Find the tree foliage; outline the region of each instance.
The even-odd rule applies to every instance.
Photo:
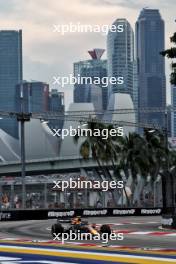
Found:
[[[123,171],[128,180],[130,170],[133,180],[135,181],[138,174],[145,179],[150,176],[152,181],[155,181],[158,175],[159,175],[168,168],[173,168],[176,164],[176,152],[167,148],[165,140],[165,135],[161,131],[157,130],[152,131],[148,129],[144,129],[144,135],[142,136],[136,133],[129,133],[128,136],[120,137],[122,136],[110,136],[110,132],[107,140],[103,139],[101,135],[99,136],[89,136],[85,137],[81,145],[80,149],[80,153],[83,159],[88,159],[92,157],[97,162],[100,172],[103,173],[105,178],[109,175],[113,174],[117,179],[121,179],[121,172]],[[105,128],[110,130],[114,126],[97,123],[95,119],[87,123],[87,129],[93,129],[98,128],[101,130]],[[79,137],[75,135],[75,142],[79,142]],[[104,165],[108,165],[105,170]]]
[[[161,52],[161,55],[170,59],[175,59],[176,57],[176,47],[171,47],[170,49],[166,49],[166,50]],[[176,63],[172,62],[171,64],[172,72],[170,76],[170,82],[172,85],[176,85]],[[175,46],[176,44],[176,31],[170,39],[170,42],[174,44]]]

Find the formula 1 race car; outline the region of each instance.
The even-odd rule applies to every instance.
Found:
[[[98,235],[101,233],[106,233],[110,235],[111,233],[111,228],[107,225],[103,224],[99,229],[97,229],[96,224],[89,224],[88,221],[84,221],[80,218],[82,217],[76,217],[72,219],[71,219],[70,223],[65,226],[63,226],[63,225],[59,219],[58,219],[56,223],[52,225],[51,232],[52,236],[55,237],[56,235],[56,234],[60,236],[64,233],[70,234],[70,232],[74,233],[75,234],[86,234],[87,239],[89,236],[87,235],[90,235],[90,238]]]

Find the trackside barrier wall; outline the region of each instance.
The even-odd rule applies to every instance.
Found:
[[[30,220],[36,220],[60,218],[68,218],[76,216],[88,217],[92,217],[119,216],[151,216],[162,215],[162,208],[109,208],[103,208],[99,209],[69,209],[71,210],[65,209],[47,209],[27,210],[29,209],[23,210],[4,210],[0,211],[0,221],[9,221]]]

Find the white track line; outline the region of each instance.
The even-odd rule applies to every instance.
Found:
[[[176,262],[176,258],[164,258],[160,256],[156,257],[150,256],[142,256],[127,254],[120,254],[110,253],[94,252],[80,251],[81,254],[85,255],[104,256],[126,258],[136,259],[147,260],[151,261],[154,260],[158,261],[159,260],[161,262],[166,263],[166,261],[175,263]],[[67,250],[57,249],[58,250],[51,249],[31,247],[27,248],[28,247],[16,246],[12,246],[0,245],[0,248],[3,249],[15,249],[20,250],[18,249],[25,250],[33,250],[34,252],[38,252],[38,250],[45,252],[45,253],[50,252],[55,252],[59,253],[60,252],[65,253],[69,253],[78,254],[78,251],[71,250]],[[35,253],[31,254],[34,255]]]

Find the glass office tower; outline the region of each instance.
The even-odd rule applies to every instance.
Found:
[[[0,111],[7,111],[11,112],[16,111],[16,104],[15,95],[16,85],[22,81],[22,30],[17,31],[13,30],[1,30],[0,33]],[[12,136],[18,137],[18,125],[16,119],[9,119],[5,118],[0,120],[0,128]]]
[[[103,54],[105,50],[103,49],[94,49],[90,51],[88,51],[92,59],[90,60],[81,61],[74,63],[74,76],[77,77],[78,75],[82,77],[91,77],[93,81],[95,77],[99,77],[101,81],[103,77],[107,77],[107,60],[102,60],[101,57]],[[85,99],[88,98],[86,95],[94,86],[89,84],[88,85],[84,84],[75,84],[74,89],[74,101],[75,103],[82,102],[92,102],[95,104],[97,103],[93,101],[92,95],[90,99]],[[102,98],[102,106],[103,110],[106,110],[108,101],[108,88],[106,87],[102,87],[102,85],[100,82],[100,90],[96,85],[96,90],[101,98]],[[95,93],[90,93],[93,95]]]
[[[49,94],[49,110],[50,112],[59,113],[57,114],[61,117],[57,119],[53,119],[49,120],[49,124],[48,124],[51,129],[62,129],[64,122],[65,107],[64,100],[64,93],[59,91],[55,89],[52,89]]]
[[[142,10],[136,23],[136,36],[137,52],[138,74],[138,78],[139,92],[138,96],[139,108],[148,108],[152,110],[154,108],[166,108],[166,95],[165,72],[165,61],[162,55],[159,53],[164,50],[164,42],[165,38],[164,33],[164,22],[160,14],[159,10],[146,8]],[[154,112],[152,113],[139,113],[139,118],[140,122],[145,123],[150,123],[161,126],[165,126],[164,121],[164,113],[158,113]]]
[[[134,80],[134,33],[132,28],[128,21],[125,19],[118,19],[112,24],[115,25],[117,29],[119,25],[123,25],[123,32],[114,32],[110,31],[108,32],[107,43],[107,48],[108,70],[108,76],[111,77],[115,77],[117,78],[122,76],[124,79],[124,83],[119,85],[117,84],[110,84],[109,87],[109,98],[112,93],[125,93],[130,94],[133,100],[134,94],[133,90]]]
[[[23,103],[23,111],[27,113],[41,112],[45,112],[49,111],[49,85],[46,83],[38,81],[29,82],[25,81],[23,81],[23,98],[24,96]],[[20,86],[22,85],[18,84],[16,87],[16,96],[17,112],[19,112],[21,111],[20,106],[20,93],[21,91]]]

